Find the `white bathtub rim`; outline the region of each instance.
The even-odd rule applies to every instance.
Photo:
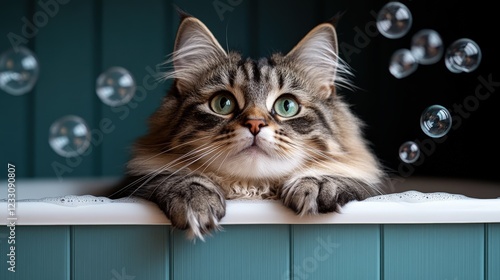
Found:
[[[233,200],[227,201],[226,216],[221,220],[222,224],[373,224],[448,223],[500,223],[500,196],[496,185],[487,185],[491,198],[476,198],[456,199],[437,201],[373,201],[353,201],[344,206],[339,213],[332,213],[299,217],[279,201],[261,200]],[[116,200],[111,203],[86,204],[75,207],[44,202],[40,201],[46,198],[55,199],[68,196],[82,198],[90,197],[107,199],[104,195],[110,193],[109,188],[118,178],[98,178],[73,179],[60,181],[52,179],[20,180],[16,183],[15,195],[16,199],[14,216],[9,216],[7,197],[7,191],[0,193],[0,224],[8,224],[13,221],[7,218],[14,218],[17,225],[88,225],[121,224],[125,225],[160,224],[171,224],[156,204],[138,198],[134,203],[127,200]],[[440,192],[419,193],[431,196]],[[407,194],[412,191],[405,190],[399,194]],[[460,195],[451,193],[451,196]],[[443,182],[437,181],[441,186]]]
[[[227,201],[226,215],[221,221],[221,225],[240,224],[421,224],[444,223],[500,223],[500,199],[472,199],[468,200],[453,200],[412,203],[400,202],[352,201],[343,207],[340,213],[332,213],[299,217],[289,209],[283,206],[280,201],[260,200],[253,201],[241,200]],[[6,225],[14,218],[17,225],[169,225],[169,221],[157,205],[146,200],[138,200],[134,202],[120,202],[97,204],[81,206],[65,206],[43,202],[17,202],[15,209],[15,215],[9,216],[7,210],[8,206],[6,202],[0,202],[0,222]]]

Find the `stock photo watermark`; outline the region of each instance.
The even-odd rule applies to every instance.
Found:
[[[120,274],[116,269],[112,269],[111,274],[114,276],[110,279],[113,280],[133,280],[137,277],[132,275],[127,274],[125,267],[122,267],[121,272]]]
[[[7,246],[8,247],[7,260],[8,267],[7,268],[9,272],[16,272],[16,224],[17,220],[16,207],[16,165],[9,163],[7,165],[7,183],[8,181],[7,190],[7,209],[8,213],[7,218],[7,223],[6,225],[8,229]]]
[[[36,3],[39,7],[39,10],[34,13],[32,18],[30,19],[24,16],[21,19],[23,24],[19,33],[10,32],[6,35],[11,45],[14,49],[17,52],[22,44],[26,44],[38,34],[40,29],[44,27],[49,23],[50,19],[54,17],[59,13],[61,5],[67,5],[71,0],[41,0]]]
[[[59,181],[62,181],[65,174],[71,173],[83,162],[84,158],[90,155],[94,149],[98,147],[103,143],[105,136],[112,133],[116,128],[115,122],[108,118],[102,118],[97,128],[91,129],[90,134],[90,146],[80,155],[72,157],[66,157],[64,162],[54,161],[51,164],[52,169]],[[118,114],[118,118],[122,121],[128,118],[132,110],[137,108],[147,97],[149,92],[155,90],[160,84],[160,79],[163,74],[160,63],[156,65],[154,69],[150,66],[145,67],[145,71],[149,74],[145,75],[142,80],[142,85],[137,86],[135,93],[131,100],[126,104],[116,107],[111,107],[111,112]]]
[[[225,13],[234,11],[235,8],[243,2],[243,0],[214,0],[212,3],[214,9],[222,22],[225,18],[224,15]]]
[[[464,120],[470,118],[473,112],[477,111],[480,107],[480,103],[490,98],[491,94],[495,92],[498,87],[500,87],[500,80],[498,81],[493,80],[493,75],[491,72],[486,78],[481,75],[477,77],[478,83],[473,94],[466,97],[459,103],[454,103],[451,107],[452,126],[451,129],[456,130],[462,126]],[[398,174],[402,177],[409,177],[415,172],[415,168],[423,164],[426,158],[432,155],[437,150],[437,145],[443,143],[449,138],[445,135],[439,138],[416,139],[414,141],[418,146],[421,152],[419,158],[413,164],[401,162],[398,167]]]
[[[283,274],[282,279],[308,279],[313,273],[317,271],[321,264],[328,260],[333,254],[334,250],[340,247],[340,243],[333,242],[331,236],[327,236],[327,238],[325,239],[321,237],[316,238],[317,246],[312,250],[312,254],[302,259],[301,261],[294,264],[291,271],[288,271]]]
[[[377,12],[371,9],[370,14],[375,19],[366,23],[363,29],[357,26],[353,28],[354,32],[353,45],[348,43],[344,41],[339,43],[339,52],[343,54],[344,59],[347,63],[351,63],[352,59],[351,57],[353,54],[357,54],[361,53],[362,49],[368,47],[374,37],[378,36],[380,33],[378,29],[376,24]]]

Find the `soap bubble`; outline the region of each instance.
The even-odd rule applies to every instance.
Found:
[[[39,64],[37,59],[33,52],[27,48],[21,46],[16,49],[11,49],[6,51],[0,55],[0,88],[11,95],[22,95],[32,90],[38,78],[39,70]]]
[[[136,87],[134,79],[132,75],[125,69],[121,67],[111,67],[100,75],[97,79],[96,84],[96,92],[99,97],[101,101],[110,106],[119,106],[125,104],[131,100],[135,93]]]
[[[56,120],[51,126],[49,130],[49,144],[56,153],[64,157],[72,157],[80,155],[86,151],[90,144],[91,138],[90,130],[85,121],[80,117],[72,115],[68,115]]]
[[[411,50],[413,55],[417,60],[419,64],[427,65],[435,63],[440,60],[443,54],[444,49],[442,40],[440,35],[436,31],[429,29],[423,29],[415,34],[412,38],[411,45]]]
[[[434,138],[438,138],[443,136],[448,133],[451,128],[452,122],[452,118],[448,110],[444,107],[440,105],[433,105],[424,110],[421,116],[420,120],[421,128],[425,134],[429,136]]]
[[[409,9],[403,4],[399,2],[390,2],[385,4],[379,12],[377,18],[377,22],[376,24],[379,32],[386,37],[392,39],[400,38],[407,34],[412,24],[412,15]]]
[[[400,49],[395,51],[391,57],[389,68],[390,73],[395,77],[399,79],[406,77],[416,71],[418,64],[416,60],[408,49]]]
[[[462,38],[452,43],[447,49],[445,58],[445,62],[446,66],[450,71],[454,73],[467,72],[471,72],[475,70],[479,65],[481,61],[482,55],[481,51],[479,47],[475,42],[471,40],[466,38]]]
[[[418,146],[415,142],[411,141],[407,141],[402,144],[399,149],[399,156],[402,161],[406,163],[413,163],[419,158],[420,154],[420,150]]]

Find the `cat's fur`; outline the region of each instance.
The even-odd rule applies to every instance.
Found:
[[[336,31],[333,23],[324,23],[315,27],[286,55],[278,53],[258,60],[244,59],[237,52],[226,52],[203,23],[195,17],[182,15],[171,60],[174,69],[165,76],[174,79],[172,86],[159,108],[150,118],[149,132],[135,143],[132,157],[128,164],[129,184],[122,190],[124,194],[142,197],[157,203],[176,228],[185,229],[191,238],[201,238],[219,228],[219,222],[225,215],[226,199],[253,198],[279,199],[299,215],[333,212],[351,200],[361,200],[380,192],[379,186],[384,179],[384,172],[362,135],[362,123],[352,112],[337,91],[341,85],[348,86],[350,71],[338,56]],[[230,108],[233,103],[235,109],[225,116],[215,112],[218,107]],[[296,115],[283,117],[277,111],[290,112],[299,111]]]

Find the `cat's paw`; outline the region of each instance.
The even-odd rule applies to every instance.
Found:
[[[163,210],[169,219],[174,227],[186,231],[187,238],[192,240],[197,239],[204,240],[204,236],[209,235],[213,232],[221,229],[219,222],[221,218],[225,216],[225,200],[221,193],[216,190],[217,187],[210,182],[193,179],[194,180],[185,180],[171,186],[168,192]]]
[[[327,176],[321,177],[303,177],[287,183],[282,188],[280,197],[284,204],[300,215],[323,213],[338,211],[340,207],[353,200],[360,200],[364,198],[366,194],[359,190],[359,182],[355,182],[351,180],[339,179]]]

